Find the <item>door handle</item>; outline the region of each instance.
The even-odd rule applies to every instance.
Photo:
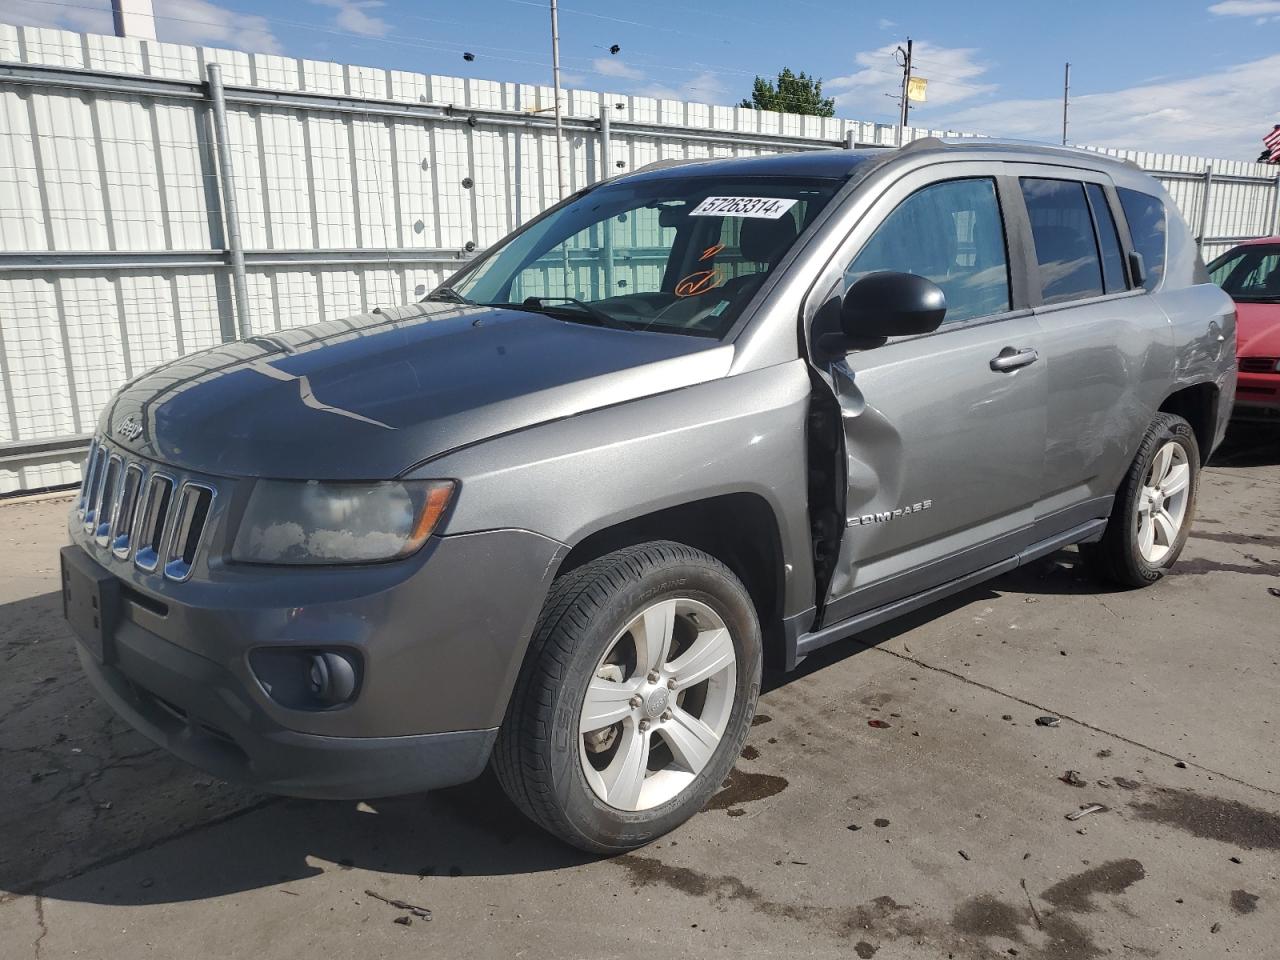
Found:
[[[1039,359],[1038,352],[1032,348],[1022,348],[1004,347],[997,356],[990,360],[990,369],[997,372],[1009,372],[1030,365]]]

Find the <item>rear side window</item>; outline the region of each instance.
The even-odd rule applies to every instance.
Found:
[[[1163,203],[1158,198],[1136,190],[1121,187],[1117,190],[1135,248],[1143,257],[1145,269],[1144,287],[1148,290],[1154,289],[1163,277],[1166,255],[1167,220]]]
[[[1085,187],[1096,225],[1098,243],[1102,258],[1104,286],[1107,293],[1121,292],[1127,289],[1122,253],[1118,234],[1105,191],[1098,183],[1086,183]]]
[[[1076,181],[1024,178],[1020,182],[1031,224],[1042,289],[1044,303],[1049,304],[1097,296],[1104,294],[1102,268],[1095,239],[1093,224],[1083,184]]]
[[[915,192],[889,214],[845,271],[846,289],[862,276],[877,271],[896,271],[916,274],[935,282],[944,292],[947,306],[944,325],[1005,312],[1010,309],[1010,290],[1004,230],[994,180],[983,178],[938,182]]]

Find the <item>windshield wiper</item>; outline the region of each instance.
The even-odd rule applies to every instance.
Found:
[[[462,295],[451,287],[446,286],[442,286],[437,288],[423,298],[424,301],[447,302],[471,305],[475,305],[475,301],[469,299]]]
[[[618,330],[629,330],[633,329],[630,325],[589,304],[574,297],[562,296],[545,296],[541,297],[527,297],[521,304],[502,304],[501,306],[530,309],[539,312],[547,312],[555,308],[547,303],[569,303],[581,310],[588,317],[596,321],[597,325]]]

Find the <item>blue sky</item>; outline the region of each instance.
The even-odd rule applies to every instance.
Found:
[[[1063,62],[1072,61],[1072,138],[1075,142],[1253,160],[1263,133],[1280,120],[1280,0],[1167,0],[1163,2],[917,2],[891,5],[818,0],[716,2],[565,0],[561,9],[562,65],[567,86],[731,104],[749,93],[752,78],[787,66],[823,77],[842,117],[891,122],[896,114],[893,48],[910,34],[916,42],[917,73],[929,79],[929,102],[913,107],[913,124],[1036,139],[1056,139],[1060,134]],[[442,74],[548,83],[550,71],[548,12],[542,0],[240,0],[154,0],[160,38]],[[1,19],[110,33],[109,0],[7,0]]]

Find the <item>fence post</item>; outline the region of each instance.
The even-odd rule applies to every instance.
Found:
[[[611,128],[610,113],[611,105],[602,102],[599,119],[600,172],[599,179],[604,180],[612,176],[611,141]]]
[[[1278,174],[1274,182],[1271,217],[1270,218],[1269,230],[1272,235],[1280,234],[1280,174]]]
[[[1212,164],[1207,164],[1203,176],[1204,180],[1199,223],[1199,234],[1196,241],[1198,249],[1202,249],[1207,235],[1207,231],[1209,212],[1210,194],[1213,181],[1213,169]]]
[[[210,63],[207,68],[209,94],[213,107],[217,145],[219,184],[223,202],[228,254],[235,294],[237,325],[241,340],[251,336],[245,265],[235,189],[224,93],[219,63]]]
[[[600,131],[600,146],[601,180],[608,179],[612,174],[610,118],[611,104],[604,102],[603,96],[599,121]],[[613,271],[614,265],[613,236],[613,217],[606,219],[602,225],[602,252],[604,261],[605,298],[613,296],[615,292]]]

